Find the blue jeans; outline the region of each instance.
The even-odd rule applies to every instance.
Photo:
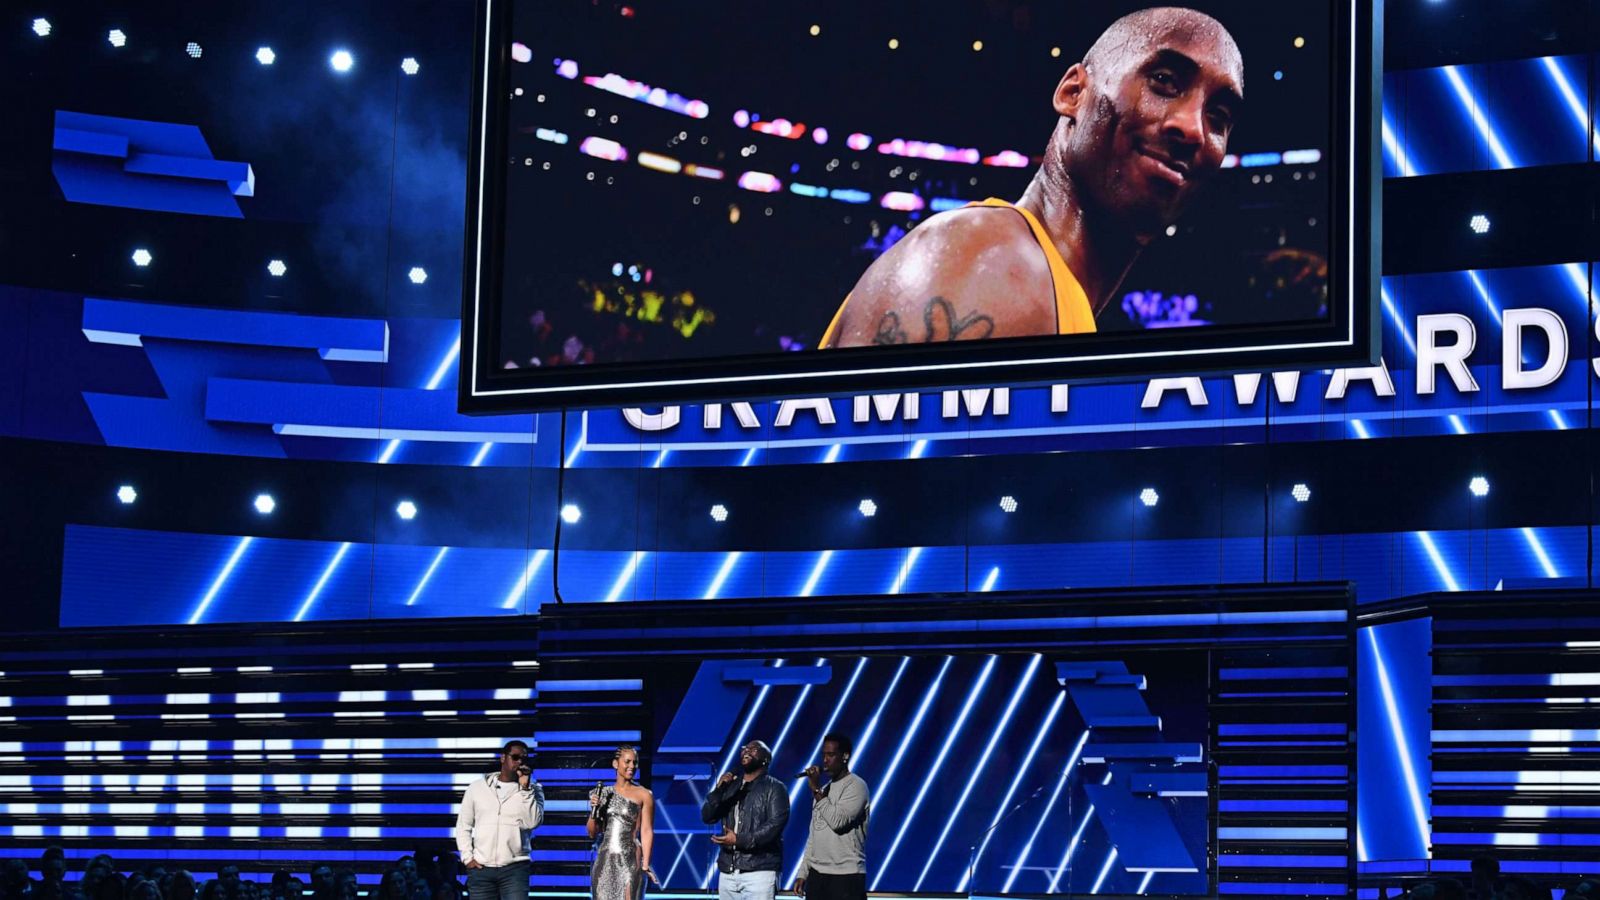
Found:
[[[529,861],[519,861],[504,866],[473,869],[468,870],[467,884],[469,900],[527,900],[531,867]]]
[[[774,900],[777,882],[777,871],[751,871],[734,874],[725,872],[719,873],[719,900]]]

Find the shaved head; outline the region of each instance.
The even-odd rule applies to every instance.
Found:
[[[1115,78],[1174,36],[1200,41],[1217,46],[1223,50],[1223,60],[1241,84],[1243,80],[1242,56],[1234,39],[1224,26],[1214,18],[1192,9],[1177,7],[1155,7],[1134,12],[1119,19],[1106,29],[1085,55],[1083,63],[1091,72],[1109,78]]]

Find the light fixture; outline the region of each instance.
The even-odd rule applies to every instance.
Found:
[[[877,505],[871,498],[861,500],[858,506],[859,513],[864,517],[874,517],[878,509]]]
[[[406,57],[401,64],[402,71],[409,76],[415,76],[420,70],[420,63],[413,57]]]
[[[414,519],[417,513],[417,505],[412,501],[408,499],[400,501],[396,507],[396,514],[403,520],[410,520]]]
[[[566,524],[575,524],[579,522],[582,516],[581,510],[576,504],[565,504],[560,511],[560,517]]]
[[[1483,476],[1474,476],[1469,483],[1469,489],[1474,496],[1480,498],[1487,496],[1490,489],[1489,481]]]
[[[710,515],[716,522],[721,523],[726,521],[729,515],[729,511],[725,505],[719,503],[710,508]]]
[[[203,49],[197,42],[189,41],[186,46],[186,53],[191,58],[198,59],[202,57]]]
[[[414,284],[420,285],[426,282],[428,276],[426,271],[421,267],[412,267],[409,271],[408,276],[410,281]]]
[[[1303,48],[1306,44],[1306,39],[1302,36],[1297,36],[1293,43],[1296,49]]]
[[[1311,492],[1307,484],[1301,483],[1296,483],[1291,490],[1291,494],[1297,502],[1304,503],[1310,499]]]
[[[52,30],[51,24],[46,18],[35,18],[32,22],[32,30],[38,37],[46,37],[50,35]]]
[[[1482,235],[1488,233],[1491,227],[1490,219],[1482,213],[1473,215],[1469,223],[1471,229],[1475,234]]]
[[[272,495],[265,493],[257,495],[253,503],[254,507],[259,514],[266,515],[271,514],[277,505]]]
[[[120,486],[116,494],[119,501],[125,505],[130,505],[134,503],[137,498],[137,492],[133,486],[125,484]]]
[[[1050,56],[1053,58],[1059,58],[1061,54],[1061,48],[1057,46],[1058,47],[1052,47],[1050,51]]]
[[[255,57],[259,64],[266,66],[272,65],[275,61],[275,53],[270,47],[262,46],[256,51]]]
[[[1143,489],[1138,497],[1145,507],[1155,507],[1159,501],[1159,495],[1154,488],[1148,487]]]
[[[138,248],[132,253],[131,258],[135,265],[141,267],[148,267],[154,259],[152,255],[146,248]]]
[[[1008,514],[1017,511],[1019,504],[1013,495],[1005,495],[1000,499],[999,504],[1000,508]]]
[[[973,51],[978,52],[982,52],[984,45],[981,40],[975,40],[972,45]]]
[[[891,38],[888,42],[888,48],[892,50],[896,50],[899,46],[899,42],[897,38]]]
[[[108,41],[113,47],[120,48],[126,45],[127,39],[126,33],[119,29],[111,29],[108,34]]]
[[[334,71],[341,73],[346,73],[354,66],[354,59],[351,53],[346,50],[340,49],[333,53],[330,58],[329,62]]]
[[[814,37],[819,36],[821,30],[820,25],[812,24],[814,25],[810,26],[809,33]]]
[[[274,277],[282,277],[286,274],[287,268],[285,263],[280,259],[272,259],[268,264],[267,268],[270,274]]]

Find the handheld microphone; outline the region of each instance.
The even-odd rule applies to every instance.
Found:
[[[802,779],[809,778],[813,769],[817,770],[820,775],[821,770],[820,767],[812,766],[802,771],[794,777],[797,779]]]

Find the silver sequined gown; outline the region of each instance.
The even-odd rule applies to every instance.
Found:
[[[639,900],[643,897],[644,877],[640,867],[640,849],[635,835],[641,811],[640,805],[623,797],[612,790],[606,790],[602,799],[604,812],[591,875],[592,897],[596,900]]]

